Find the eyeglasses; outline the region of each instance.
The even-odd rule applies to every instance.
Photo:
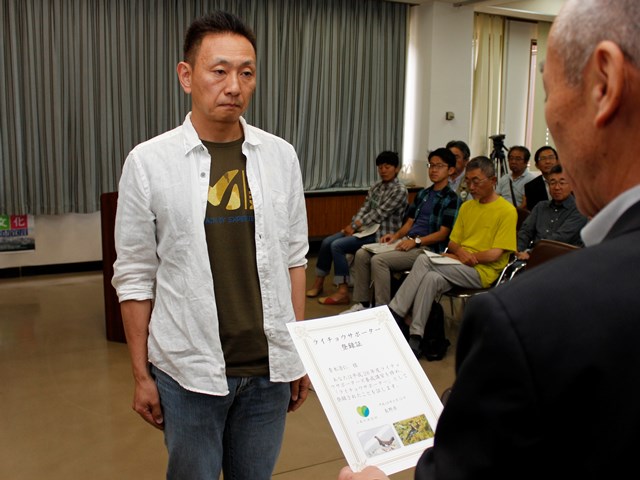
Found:
[[[525,160],[524,157],[520,156],[508,156],[508,160],[511,161],[521,161]]]
[[[557,158],[554,154],[550,154],[550,155],[541,156],[539,157],[539,161],[548,160],[556,160]]]
[[[431,169],[439,169],[448,167],[448,165],[443,163],[428,163],[428,168]]]
[[[467,179],[467,183],[476,186],[478,186],[485,182],[489,180],[489,178],[485,178],[483,179],[476,177],[475,177],[471,179]]]
[[[561,187],[565,187],[569,185],[569,184],[567,181],[563,180],[558,181],[554,180],[550,180],[552,181],[549,181],[549,186],[552,187],[560,186]]]

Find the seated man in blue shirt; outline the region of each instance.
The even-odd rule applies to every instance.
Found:
[[[353,268],[354,280],[353,296],[354,305],[343,313],[359,311],[369,307],[371,294],[370,289],[373,280],[375,296],[375,305],[387,305],[391,298],[391,272],[409,270],[416,259],[426,247],[437,253],[443,252],[447,246],[450,233],[456,218],[460,200],[449,184],[449,176],[455,171],[456,157],[448,148],[438,148],[428,154],[429,177],[433,184],[419,191],[409,208],[406,220],[400,229],[395,232],[384,235],[380,241],[387,244],[397,242],[394,250],[374,255],[363,247],[356,251]]]
[[[578,211],[572,191],[572,187],[562,169],[561,165],[557,164],[551,169],[548,178],[551,200],[539,202],[524,222],[517,234],[517,258],[526,261],[529,257],[529,249],[543,238],[567,243],[578,246],[583,246],[580,236],[580,231],[587,222],[587,218]]]

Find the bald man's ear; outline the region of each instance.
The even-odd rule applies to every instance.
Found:
[[[596,127],[602,127],[612,120],[621,105],[626,80],[625,75],[626,64],[624,54],[616,43],[609,41],[602,41],[596,47],[587,68],[586,79],[589,83],[591,99],[594,103],[596,113],[595,118]]]
[[[192,66],[188,63],[183,61],[178,63],[177,68],[177,72],[180,83],[183,89],[186,94],[190,94],[191,92]]]

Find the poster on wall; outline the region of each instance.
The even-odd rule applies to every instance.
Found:
[[[0,214],[0,253],[13,252],[35,251],[34,218],[32,215],[14,215]]]

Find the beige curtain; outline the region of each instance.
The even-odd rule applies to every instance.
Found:
[[[551,23],[547,22],[538,22],[537,29],[537,55],[538,65],[536,71],[535,84],[533,122],[532,135],[532,153],[541,146],[546,145],[550,145],[554,146],[553,140],[548,131],[544,114],[545,96],[540,65],[546,59],[547,41],[549,31],[551,27]]]
[[[476,14],[474,25],[474,70],[472,108],[472,123],[470,146],[472,156],[490,154],[493,146],[490,136],[500,133],[500,115],[503,68],[504,34],[505,17],[483,14]]]
[[[100,209],[99,194],[116,190],[124,157],[134,145],[182,123],[191,101],[180,89],[174,69],[181,56],[183,33],[193,18],[214,9],[223,9],[241,16],[256,32],[258,39],[258,86],[246,118],[253,124],[288,140],[298,151],[306,190],[371,186],[378,178],[374,159],[381,150],[402,150],[408,5],[380,0],[356,1],[334,0],[0,0],[0,214],[37,214],[91,213]]]

